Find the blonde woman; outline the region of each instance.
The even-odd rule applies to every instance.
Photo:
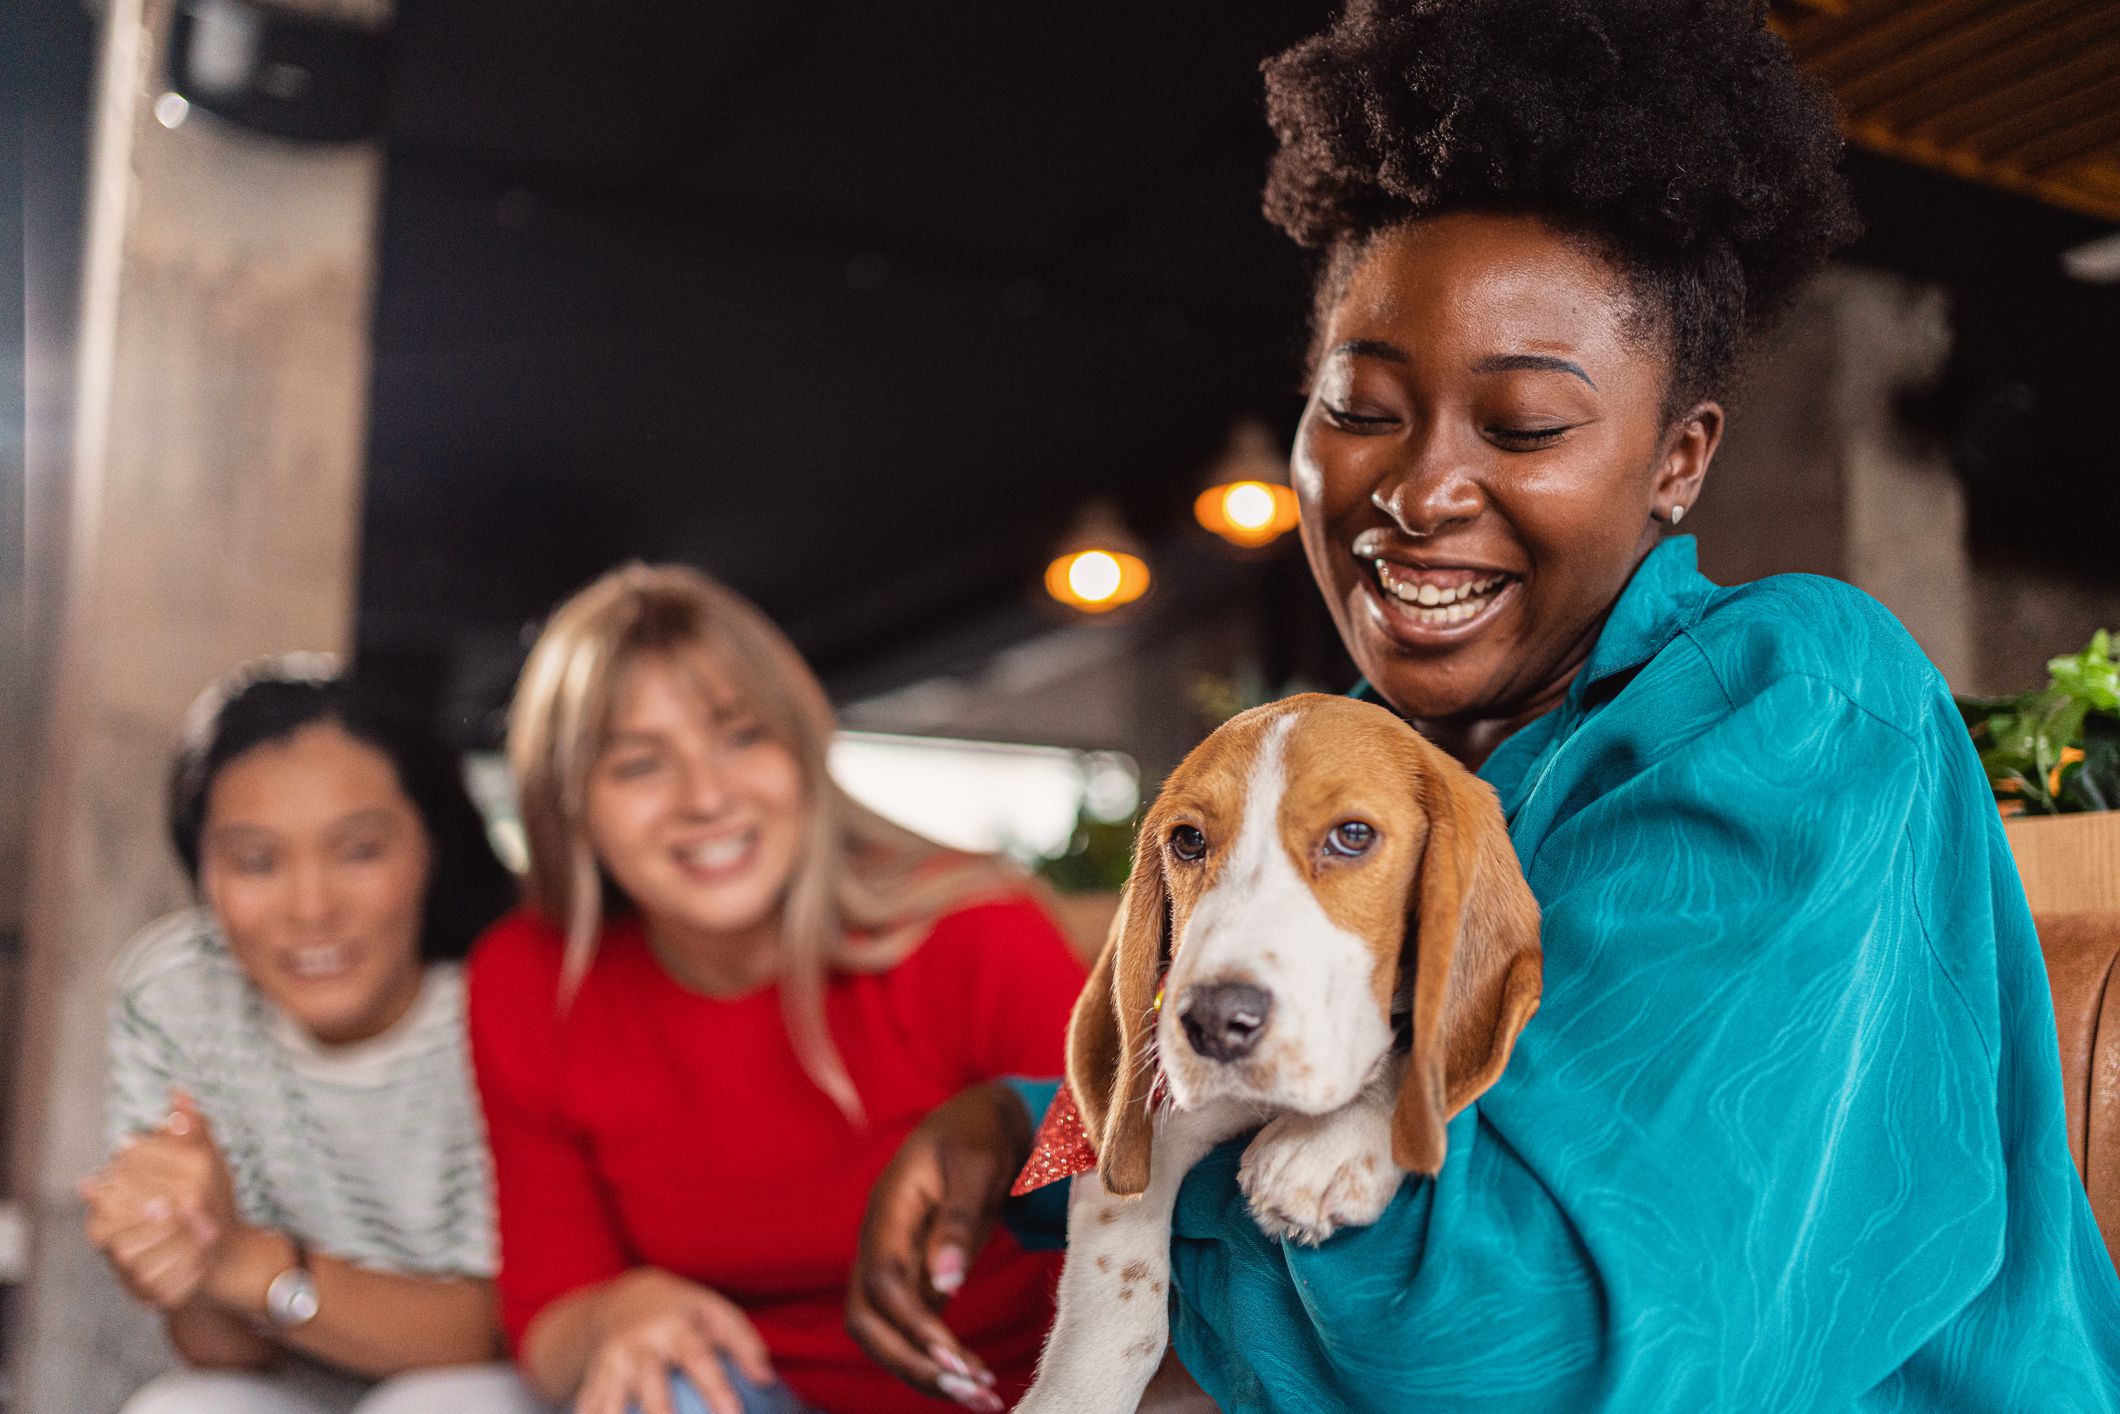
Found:
[[[919,1119],[962,1086],[1008,1074],[1054,1072],[1082,968],[1018,877],[989,860],[951,853],[884,820],[846,797],[825,771],[835,721],[820,686],[788,641],[748,602],[692,569],[633,565],[607,574],[557,610],[528,659],[512,711],[508,743],[530,847],[529,905],[488,932],[471,964],[470,1028],[497,1173],[503,1323],[532,1385],[586,1414],[933,1408],[864,1355],[843,1325],[842,1298],[872,1182]],[[998,1409],[1027,1383],[1049,1315],[1054,1265],[1000,1237],[981,1252],[946,1253],[929,1299],[953,1298],[952,1316],[993,1375],[953,1374],[949,1391],[969,1408]]]

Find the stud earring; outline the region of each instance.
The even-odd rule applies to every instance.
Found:
[[[1685,514],[1686,508],[1683,504],[1673,505],[1668,513],[1667,518],[1668,523],[1673,526],[1677,526]]]

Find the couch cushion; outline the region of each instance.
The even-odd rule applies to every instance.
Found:
[[[2120,1265],[2120,913],[2043,914],[2036,920],[2053,995],[2059,1038],[2071,1150],[2108,1249]]]

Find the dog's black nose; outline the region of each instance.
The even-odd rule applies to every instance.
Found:
[[[1187,989],[1178,1002],[1178,1017],[1190,1044],[1197,1053],[1212,1060],[1227,1062],[1242,1059],[1253,1051],[1265,1029],[1273,1002],[1269,992],[1244,983],[1221,982],[1199,984]]]

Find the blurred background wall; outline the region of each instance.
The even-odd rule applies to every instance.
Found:
[[[742,6],[424,0],[391,18],[380,126],[354,142],[299,143],[166,103],[171,0],[28,0],[9,9],[19,237],[0,412],[6,668],[0,686],[0,1090],[9,1200],[0,1215],[0,1376],[16,1409],[103,1410],[166,1355],[81,1241],[71,1179],[97,1159],[103,971],[129,931],[184,895],[160,838],[161,763],[177,711],[232,661],[268,649],[339,646],[416,698],[466,753],[487,751],[528,638],[556,599],[621,558],[686,559],[725,576],[788,626],[856,727],[875,733],[1064,749],[1010,761],[1085,794],[1109,761],[1150,787],[1222,707],[1351,676],[1291,540],[1238,552],[1192,522],[1193,497],[1239,463],[1232,432],[1256,418],[1283,448],[1294,425],[1307,272],[1256,211],[1266,154],[1257,61],[1323,23],[1330,6],[1246,1],[1039,7],[775,0]],[[2120,9],[2091,0],[1820,0],[1775,6],[1776,21],[1845,107],[1867,236],[1790,321],[1747,382],[1696,521],[1705,569],[1725,582],[1794,569],[1849,578],[1890,605],[1962,692],[2032,686],[2047,658],[2120,621],[2120,459],[2109,432],[2120,368]],[[1153,571],[1151,593],[1126,611],[1084,616],[1044,594],[1045,567],[1097,504]],[[385,7],[315,1],[321,11],[382,27]]]

